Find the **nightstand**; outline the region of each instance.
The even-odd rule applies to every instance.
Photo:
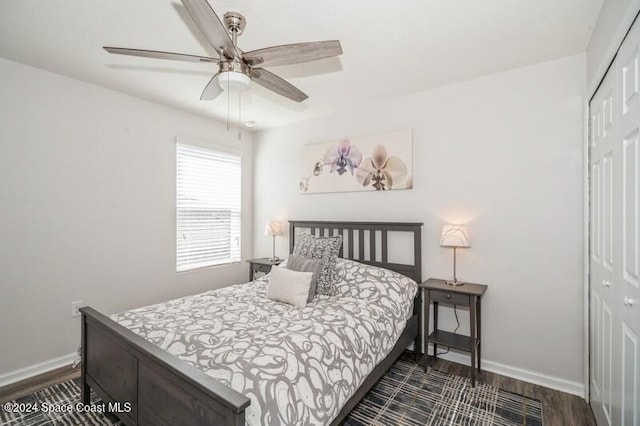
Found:
[[[253,281],[256,273],[262,273],[266,274],[270,272],[273,265],[278,265],[284,261],[284,259],[270,260],[270,258],[257,258],[247,260],[248,263],[250,263],[250,276],[249,274],[250,281]]]
[[[487,285],[467,283],[457,286],[448,285],[445,281],[431,278],[420,284],[423,302],[422,311],[424,322],[424,330],[419,330],[422,337],[426,362],[422,363],[426,372],[428,364],[428,342],[433,343],[434,359],[437,358],[437,349],[438,345],[469,352],[471,357],[471,374],[472,386],[475,387],[476,377],[476,367],[479,372],[481,368],[481,298],[487,289]],[[438,307],[440,303],[468,307],[470,315],[470,336],[438,330]],[[430,316],[430,305],[433,301],[433,332],[429,334]]]

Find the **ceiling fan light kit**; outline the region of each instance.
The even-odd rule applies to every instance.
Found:
[[[217,72],[204,89],[200,100],[213,100],[225,90],[246,91],[252,81],[278,94],[296,102],[301,102],[309,96],[283,79],[263,68],[267,66],[276,66],[301,63],[338,56],[343,53],[339,40],[301,43],[269,47],[247,52],[240,50],[237,45],[237,37],[242,34],[246,26],[246,20],[243,15],[237,12],[226,12],[222,22],[206,0],[181,0],[192,19],[218,54],[220,59],[209,57],[150,50],[109,47],[103,47],[109,53],[151,58],[195,62],[215,63],[219,66]]]
[[[246,91],[250,86],[251,80],[248,74],[249,72],[249,67],[243,63],[238,61],[233,61],[231,62],[224,62],[220,63],[220,70],[217,78],[219,86],[222,90]]]
[[[230,71],[225,72],[221,72],[219,75],[218,80],[219,85],[223,90],[225,89],[242,92],[247,90],[250,86],[251,80],[247,75],[240,72]]]

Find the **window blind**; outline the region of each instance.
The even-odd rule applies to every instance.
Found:
[[[240,261],[241,237],[241,157],[238,155],[177,143],[177,221],[176,225],[177,267],[178,272],[216,265]]]

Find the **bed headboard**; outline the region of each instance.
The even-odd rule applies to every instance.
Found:
[[[293,253],[296,231],[302,229],[309,229],[312,235],[325,236],[343,235],[343,245],[340,250],[339,257],[349,259],[395,271],[411,278],[418,283],[422,282],[421,271],[422,256],[421,251],[421,233],[422,223],[386,222],[350,222],[328,221],[306,221],[290,220],[289,225],[289,253]],[[413,251],[413,264],[406,264],[392,263],[388,261],[388,232],[412,233]],[[364,240],[368,240],[368,251]],[[380,244],[377,243],[377,238],[380,238]]]

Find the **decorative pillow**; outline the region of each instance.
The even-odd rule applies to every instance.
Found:
[[[342,236],[322,237],[318,237],[308,234],[301,234],[296,236],[294,250],[293,254],[309,259],[316,259],[322,261],[323,267],[317,282],[316,293],[324,295],[333,295],[334,293],[332,278],[340,248],[342,244]]]
[[[313,274],[312,272],[300,272],[276,266],[272,266],[267,287],[267,298],[273,300],[290,304],[296,306],[306,306],[310,284]]]
[[[416,293],[418,288],[417,284],[414,280],[396,272],[383,268],[371,265],[367,265],[353,260],[343,259],[338,259],[335,271],[333,276],[335,289],[335,295],[343,297],[353,297],[359,299],[365,299],[378,300],[382,297],[388,297],[394,300],[412,300]]]
[[[323,262],[320,260],[310,259],[295,255],[290,255],[287,260],[286,268],[294,271],[303,272],[312,272],[313,275],[310,283],[307,303],[311,302],[315,296],[317,284],[323,266]]]

